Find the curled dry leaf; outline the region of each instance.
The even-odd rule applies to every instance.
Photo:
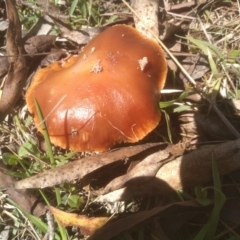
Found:
[[[45,205],[42,203],[38,202],[38,199],[32,195],[26,190],[20,190],[11,188],[4,192],[8,197],[12,200],[22,209],[28,213],[30,213],[38,217],[46,213]],[[4,172],[8,170],[5,170],[3,165],[1,163],[0,166],[0,188],[7,185],[14,183],[14,179],[10,176]]]
[[[43,188],[52,186],[63,183],[72,181],[76,179],[80,179],[92,172],[105,166],[118,161],[123,161],[123,163],[131,157],[144,151],[152,148],[161,144],[162,143],[153,143],[151,144],[146,144],[129,147],[126,147],[101,154],[88,157],[71,162],[59,167],[49,170],[26,179],[21,180],[15,183],[14,187],[19,189],[30,188]]]
[[[240,138],[238,140],[212,146],[206,146],[201,149],[191,152],[182,156],[178,156],[172,161],[170,161],[160,167],[155,177],[154,177],[149,181],[145,181],[140,177],[131,180],[128,185],[127,185],[122,188],[98,197],[95,201],[108,201],[110,202],[126,200],[130,200],[136,197],[146,195],[163,194],[167,194],[175,190],[179,190],[199,185],[212,179],[212,160],[214,159],[217,163],[219,174],[224,175],[240,168],[240,164],[239,160],[240,156]],[[134,184],[130,185],[132,181]],[[159,154],[158,152],[154,154]]]
[[[0,106],[0,119],[3,120],[4,118],[12,108],[21,95],[24,84],[26,79],[27,67],[25,59],[22,55],[24,52],[23,47],[21,43],[22,42],[21,31],[21,26],[15,6],[11,0],[7,0],[6,3],[7,14],[9,22],[9,26],[7,32],[6,40],[7,44],[7,54],[12,57],[8,57],[8,62],[9,60],[10,65],[7,77],[5,81],[1,97]]]
[[[89,218],[83,215],[79,215],[74,213],[68,213],[60,210],[51,206],[48,207],[48,208],[50,212],[54,215],[55,219],[63,226],[65,227],[70,226],[76,226],[80,228],[82,234],[86,236],[88,235],[92,235],[95,231],[103,226],[108,220],[108,218],[106,217],[95,217]]]
[[[164,24],[160,25],[160,34],[159,38],[162,40],[166,40],[171,41],[172,39],[170,38],[174,38],[175,33],[181,29],[181,25],[183,24],[184,20],[179,21],[179,19],[174,19],[174,18],[170,20],[165,22]]]
[[[129,172],[125,174],[125,175],[114,180],[107,185],[103,191],[103,193],[106,193],[122,187],[125,186],[133,188],[138,188],[138,186],[143,184],[148,181],[152,181],[161,167],[162,166],[168,162],[173,160],[176,156],[179,156],[183,154],[185,150],[185,148],[183,144],[179,144],[175,145],[163,146],[165,148],[162,148],[157,152],[149,155],[143,160],[139,163]]]

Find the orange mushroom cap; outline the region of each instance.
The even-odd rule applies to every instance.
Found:
[[[38,71],[34,77],[33,81],[26,94],[26,99],[29,111],[33,114],[38,130],[42,132],[34,101],[35,97],[38,102],[42,111],[52,143],[66,149],[78,151],[105,151],[122,142],[136,142],[140,140],[155,128],[160,120],[160,111],[158,105],[160,97],[160,91],[164,85],[167,72],[167,64],[161,47],[153,41],[144,37],[133,27],[125,25],[117,25],[106,30],[89,42],[78,56],[70,56],[47,67]]]

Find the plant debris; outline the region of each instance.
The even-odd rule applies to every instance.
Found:
[[[6,37],[7,41],[7,55],[9,55],[8,60],[10,64],[7,76],[5,80],[1,95],[0,108],[0,119],[3,120],[7,114],[11,111],[15,104],[21,96],[23,87],[25,84],[27,73],[27,66],[25,58],[21,55],[24,53],[22,42],[21,31],[21,24],[19,20],[17,11],[15,7],[11,1],[6,1],[6,6],[9,24]]]

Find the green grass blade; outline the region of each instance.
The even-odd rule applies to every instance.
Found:
[[[11,199],[7,198],[7,201],[14,206],[20,210],[29,220],[29,221],[41,231],[45,234],[47,232],[48,228],[48,226],[40,219],[39,218],[28,213],[24,210],[18,205],[13,201]],[[56,240],[60,240],[59,236],[56,234],[55,233],[55,238]]]
[[[196,39],[195,39],[192,37],[189,36],[185,38],[188,39],[190,41],[200,49],[201,49],[206,56],[208,56],[208,48],[210,48],[221,60],[225,58],[224,57],[220,50],[215,46],[212,44],[208,42]]]
[[[211,95],[212,99],[216,99],[217,96],[219,92],[221,85],[222,80],[221,82],[221,80],[223,79],[219,78],[214,81],[213,82],[213,87]]]
[[[69,16],[72,16],[74,12],[76,9],[78,2],[78,0],[74,0],[71,5],[70,9],[69,10]]]
[[[214,159],[212,159],[212,169],[214,188],[213,186],[214,194],[214,206],[208,222],[199,232],[195,238],[193,239],[196,240],[206,240],[213,239],[215,235],[217,228],[219,220],[220,212],[226,200],[226,199],[225,195],[221,192],[221,185],[220,176],[217,167],[217,165]]]
[[[34,99],[35,104],[37,112],[39,118],[43,133],[44,137],[47,147],[47,153],[51,164],[54,168],[56,165],[52,149],[52,147],[47,129],[45,122],[43,118],[42,112],[38,103],[36,99]],[[55,191],[57,203],[59,206],[62,202],[61,200],[60,189],[57,187],[55,187]],[[62,226],[58,224],[58,228],[60,232],[61,236],[61,239],[67,239],[66,235],[66,231]],[[45,197],[45,201],[47,200]],[[47,203],[48,204],[49,204],[48,200]]]
[[[211,51],[209,49],[208,47],[208,49],[207,54],[210,66],[212,72],[214,77],[219,77],[220,75],[217,69],[214,59],[213,59]]]
[[[170,101],[161,102],[160,101],[159,106],[161,109],[166,108],[172,106],[175,102],[180,101],[181,101],[190,95],[192,94],[188,92],[183,92],[178,98]]]
[[[36,99],[34,99],[35,106],[37,111],[37,113],[40,123],[43,133],[44,137],[47,147],[47,153],[50,160],[51,165],[54,166],[56,165],[55,162],[53,153],[51,144],[49,136],[45,122],[43,118],[42,112],[38,103]]]
[[[61,236],[61,240],[68,240],[67,233],[66,229],[63,227],[57,222],[58,228]]]
[[[213,239],[215,235],[218,223],[219,222],[220,212],[226,200],[226,199],[225,195],[221,192],[221,185],[220,176],[218,170],[217,165],[214,159],[212,159],[212,168],[213,174],[214,192],[214,206],[209,224],[209,229],[206,235],[205,239]]]
[[[170,120],[169,116],[165,110],[161,110],[164,114],[166,120],[167,128],[168,135],[170,143],[172,143],[172,136],[170,126]]]

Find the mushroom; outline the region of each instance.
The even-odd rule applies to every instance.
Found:
[[[63,148],[78,151],[105,151],[122,142],[134,143],[142,139],[158,125],[161,116],[158,104],[160,97],[160,91],[164,85],[167,72],[167,66],[163,51],[159,45],[153,41],[144,37],[133,27],[125,25],[116,25],[106,30],[90,41],[77,56],[70,56],[47,67],[38,71],[34,76],[33,81],[26,94],[26,100],[29,111],[34,115],[34,122],[41,133],[40,121],[37,115],[34,99],[38,101],[40,107],[47,126],[48,132],[52,143]]]

